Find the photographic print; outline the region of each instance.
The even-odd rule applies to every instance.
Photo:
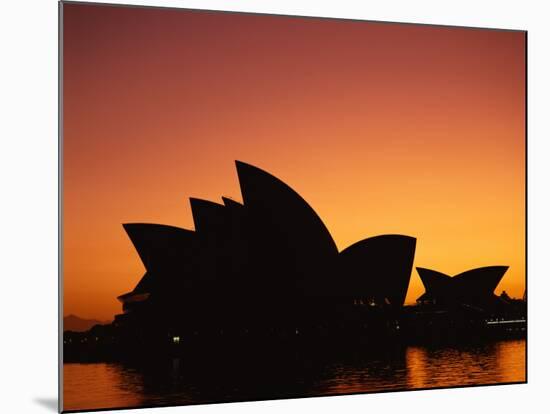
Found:
[[[526,279],[526,31],[166,8],[60,2],[61,160],[60,301],[61,408],[63,412],[250,401],[516,383],[526,383],[527,284]]]

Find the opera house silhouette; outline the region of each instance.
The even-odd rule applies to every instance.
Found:
[[[417,267],[418,273],[424,285],[426,292],[417,299],[417,303],[422,304],[433,304],[447,306],[447,307],[461,304],[466,305],[479,307],[486,310],[494,306],[497,302],[498,298],[494,293],[494,291],[508,269],[508,266],[489,266],[469,270],[452,277],[438,271]]]
[[[386,321],[380,314],[390,314],[403,306],[412,270],[416,244],[416,238],[403,235],[382,235],[361,240],[340,252],[323,221],[304,199],[284,182],[259,168],[236,160],[236,165],[243,204],[222,196],[222,204],[194,198],[190,199],[195,231],[159,224],[133,223],[123,225],[145,268],[145,274],[132,291],[118,297],[123,306],[123,314],[116,315],[114,324],[121,330],[137,335],[155,333],[162,337],[178,335],[259,331],[304,332],[329,326],[336,327],[375,325]]]

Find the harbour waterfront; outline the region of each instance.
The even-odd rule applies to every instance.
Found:
[[[327,355],[307,353],[275,360],[268,355],[262,355],[261,362],[246,364],[238,358],[220,358],[198,361],[191,356],[154,361],[147,365],[117,362],[85,363],[65,363],[63,367],[64,377],[64,410],[94,409],[124,407],[180,405],[216,402],[286,398],[445,387],[526,382],[526,340],[511,339],[454,345],[423,346],[411,345],[389,349],[356,349],[345,352],[340,351]]]

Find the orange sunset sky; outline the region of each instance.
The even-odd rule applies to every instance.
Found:
[[[365,237],[391,232],[418,237],[414,266],[433,268],[452,275],[474,267],[503,264],[511,266],[496,290],[521,298],[525,288],[525,32],[176,10],[67,4],[63,5],[63,235],[64,313],[110,321],[122,309],[115,297],[132,289],[145,271],[121,224],[128,222],[155,222],[193,229],[189,196],[220,201],[222,195],[241,200],[234,160],[242,160],[266,170],[289,184],[313,206],[330,230],[340,250]],[[424,290],[415,269],[406,300],[411,304]]]

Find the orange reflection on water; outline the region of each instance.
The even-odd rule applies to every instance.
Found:
[[[63,364],[63,410],[98,409],[102,408],[139,406],[143,404],[141,378],[128,375],[116,365],[107,363],[95,363],[91,364]]]
[[[119,363],[64,364],[64,410],[127,407],[179,405],[228,401],[244,401],[400,390],[475,385],[484,385],[525,381],[525,340],[505,340],[497,342],[457,346],[423,347],[419,346],[395,347],[380,350],[364,349],[354,352],[339,352],[331,358],[314,359],[307,356],[296,359],[280,360],[275,366],[268,360],[261,366],[248,366],[245,360],[236,364],[206,366],[194,356],[183,362],[175,359],[153,364],[153,368],[131,366]]]
[[[526,380],[525,367],[525,340],[513,340],[486,344],[482,346],[453,348],[441,348],[433,349],[425,347],[409,347],[406,352],[407,370],[407,388],[411,389],[418,388],[447,387],[452,386],[475,385],[517,382],[522,382]]]
[[[512,341],[505,347],[501,346],[497,347],[497,356],[498,370],[501,374],[501,381],[505,382],[526,381],[526,341],[522,340],[523,341]]]

